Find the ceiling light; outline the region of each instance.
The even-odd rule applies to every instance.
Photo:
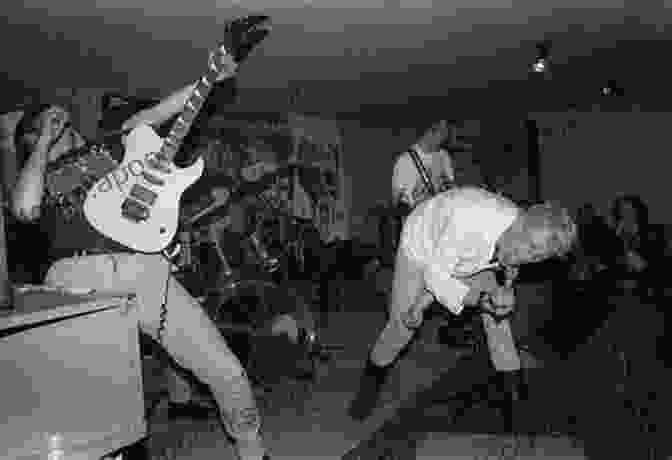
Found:
[[[545,59],[538,58],[533,64],[532,67],[533,72],[535,72],[539,73],[544,72],[547,68],[547,64]]]
[[[549,53],[550,44],[546,42],[543,42],[536,45],[537,49],[537,55],[534,61],[531,66],[531,71],[535,73],[544,73],[549,71],[550,62],[550,58]]]
[[[612,79],[608,81],[606,85],[601,88],[601,94],[604,96],[624,96],[624,90],[617,84],[615,80]]]

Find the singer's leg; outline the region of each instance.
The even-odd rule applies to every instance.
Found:
[[[377,403],[380,391],[394,362],[400,353],[408,344],[415,332],[407,327],[403,318],[422,295],[424,291],[424,280],[422,266],[407,255],[405,249],[400,248],[397,253],[392,290],[389,306],[389,318],[386,325],[371,351],[360,380],[359,390],[350,407],[349,412],[352,417],[358,420],[362,420],[370,416]]]
[[[520,356],[516,347],[509,320],[505,319],[499,322],[495,321],[490,315],[482,315],[488,346],[492,363],[496,371],[497,401],[494,401],[500,409],[504,424],[504,431],[509,433],[515,431],[515,421],[514,404],[517,399],[526,399],[526,389],[522,373]]]

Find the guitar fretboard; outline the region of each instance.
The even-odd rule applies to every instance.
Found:
[[[186,103],[183,111],[179,116],[173,125],[170,132],[165,139],[161,151],[162,155],[171,161],[173,160],[192,124],[202,107],[220,70],[211,64],[207,73],[200,78]]]

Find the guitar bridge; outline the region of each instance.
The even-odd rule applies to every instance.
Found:
[[[145,180],[151,184],[159,186],[163,186],[165,185],[165,181],[158,177],[143,170],[142,175],[142,176]]]
[[[149,209],[141,203],[130,199],[126,199],[122,205],[121,209],[122,211],[122,216],[128,219],[139,223],[144,221],[148,219],[150,215]]]

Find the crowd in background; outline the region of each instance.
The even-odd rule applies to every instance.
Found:
[[[573,255],[571,277],[575,281],[591,282],[595,285],[599,284],[602,289],[635,294],[648,298],[663,296],[665,287],[664,271],[665,261],[670,255],[664,226],[650,222],[648,207],[642,199],[635,195],[625,195],[614,200],[608,216],[601,216],[592,204],[586,204],[577,211],[577,220],[579,228],[579,244]]]
[[[637,329],[640,308],[654,309],[665,314],[666,297],[670,295],[665,276],[666,261],[671,257],[670,246],[665,233],[665,226],[652,223],[649,219],[648,207],[640,197],[633,195],[625,195],[614,199],[605,215],[601,215],[592,204],[585,204],[577,210],[578,241],[574,249],[565,260],[546,263],[528,270],[523,267],[518,282],[552,280],[552,319],[538,334],[548,344],[561,354],[567,356],[589,340],[603,327],[614,310],[625,301],[632,309],[633,334],[645,332]],[[669,359],[663,351],[667,345],[661,343],[658,347],[660,352],[659,359]]]

